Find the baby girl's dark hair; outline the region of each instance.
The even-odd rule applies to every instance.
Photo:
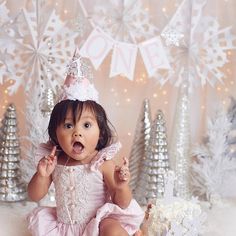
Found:
[[[88,100],[84,101],[74,100],[64,100],[55,105],[54,109],[52,111],[48,127],[48,133],[51,140],[54,144],[55,145],[59,145],[58,142],[56,134],[56,130],[59,125],[65,121],[67,112],[70,108],[72,110],[73,118],[74,123],[76,123],[76,118],[81,116],[83,108],[90,110],[95,115],[98,125],[100,132],[98,143],[96,147],[96,150],[100,150],[109,145],[113,142],[113,133],[110,127],[111,124],[107,118],[106,112],[105,111],[102,106],[95,102],[96,101]]]

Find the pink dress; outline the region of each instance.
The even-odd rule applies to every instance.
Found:
[[[36,236],[41,236],[45,235],[50,236],[99,236],[99,224],[103,218],[110,217],[116,219],[120,222],[123,228],[125,228],[129,235],[133,235],[138,229],[144,218],[144,212],[133,198],[126,210],[111,202],[105,185],[104,184],[102,173],[98,169],[101,164],[105,161],[113,158],[116,153],[119,149],[119,143],[110,146],[100,151],[91,164],[70,166],[57,165],[52,175],[56,194],[55,193],[57,207],[39,207],[33,210],[27,217],[29,225],[28,227],[32,234]]]

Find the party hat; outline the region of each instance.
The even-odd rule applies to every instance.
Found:
[[[60,97],[60,101],[66,99],[83,101],[90,100],[94,100],[92,101],[98,102],[98,93],[93,84],[86,78],[86,74],[85,69],[86,69],[84,60],[79,54],[77,48],[75,51],[72,59],[68,65],[65,82],[62,88],[62,93]]]

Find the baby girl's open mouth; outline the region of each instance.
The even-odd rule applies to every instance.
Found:
[[[82,153],[84,148],[84,145],[82,143],[78,142],[74,142],[73,147],[73,151],[78,154]]]

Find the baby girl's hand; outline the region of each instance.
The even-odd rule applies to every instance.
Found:
[[[55,168],[57,162],[57,158],[55,154],[56,152],[56,146],[54,146],[51,151],[50,155],[43,157],[39,162],[37,168],[38,173],[42,176],[45,177],[49,177],[52,173]]]
[[[120,167],[116,167],[116,175],[118,175],[118,178],[117,178],[119,182],[125,182],[123,181],[127,182],[126,181],[128,182],[130,178],[129,166],[129,162],[127,158],[123,158],[124,160],[123,165]]]

